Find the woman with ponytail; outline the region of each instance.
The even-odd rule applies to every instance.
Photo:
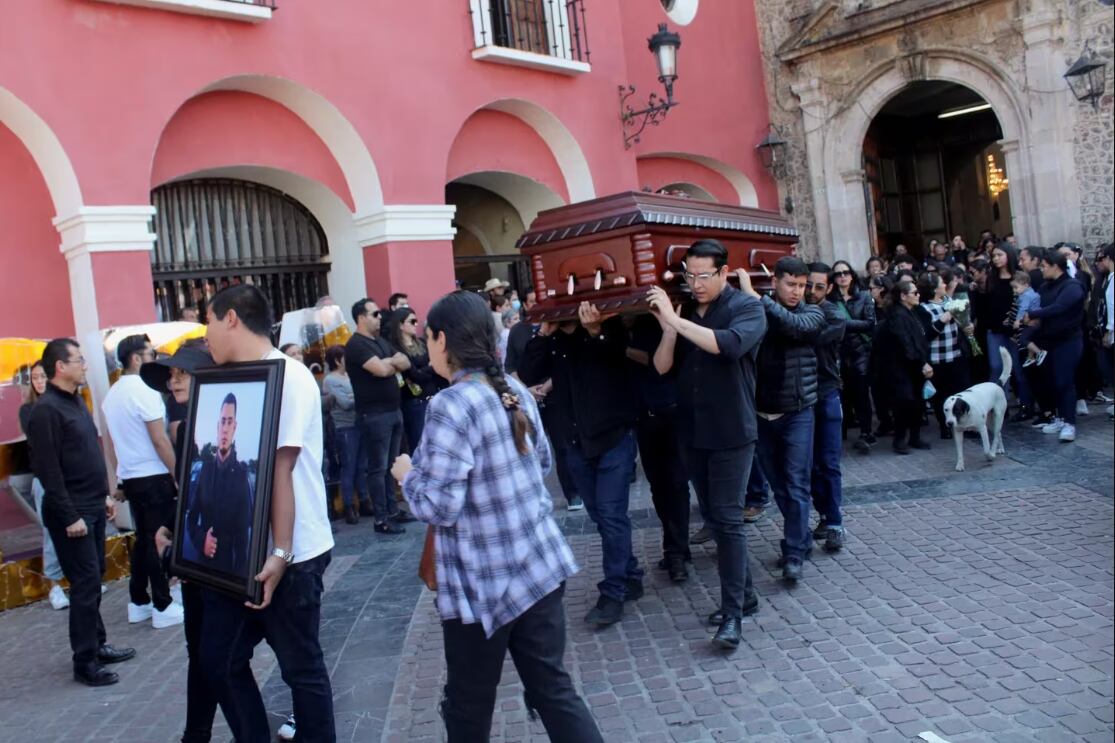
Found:
[[[562,602],[565,580],[579,570],[552,514],[552,503],[543,480],[551,465],[551,453],[533,397],[521,383],[504,375],[497,359],[497,335],[487,303],[476,293],[458,291],[441,298],[430,310],[426,333],[431,366],[451,385],[429,401],[423,435],[412,460],[403,454],[391,468],[415,517],[433,526],[436,558],[437,607],[443,626],[447,679],[441,710],[450,743],[487,741],[505,654],[510,653],[524,686],[527,709],[538,712],[551,740],[572,743],[603,743],[598,729],[563,666],[565,619]]]

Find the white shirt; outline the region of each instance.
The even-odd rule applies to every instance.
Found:
[[[292,546],[295,562],[303,562],[323,554],[334,546],[326,505],[326,490],[322,472],[323,452],[323,427],[320,391],[312,372],[303,364],[274,348],[265,359],[281,359],[286,362],[281,403],[277,448],[296,447],[300,449],[293,472],[295,511]]]
[[[115,451],[117,462],[116,474],[119,480],[125,480],[167,474],[168,470],[155,450],[146,423],[165,420],[165,405],[161,395],[149,386],[136,374],[125,374],[109,390],[101,406]]]

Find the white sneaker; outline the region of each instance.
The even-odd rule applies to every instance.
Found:
[[[292,713],[279,728],[277,731],[277,736],[279,740],[286,741],[293,741],[296,733],[296,725],[294,716]]]
[[[1059,433],[1065,425],[1064,421],[1059,418],[1054,418],[1053,421],[1047,424],[1041,428],[1042,433],[1047,434],[1055,434]]]
[[[1071,424],[1065,423],[1059,434],[1059,440],[1062,442],[1071,442],[1075,440],[1075,426]]]
[[[1088,415],[1089,411],[1087,403],[1084,399],[1078,399],[1076,406],[1076,415]]]
[[[176,583],[170,587],[170,593],[173,601],[179,604],[183,604],[182,595],[182,590],[181,583]]]
[[[48,599],[53,609],[60,610],[68,608],[70,604],[70,600],[62,588],[59,584],[54,584],[49,593]]]
[[[152,614],[152,624],[155,629],[161,629],[181,624],[184,619],[184,611],[181,605],[172,601],[163,611],[154,610]]]
[[[1109,418],[1115,418],[1115,404],[1108,406],[1106,411]]]
[[[1094,401],[1100,403],[1111,403],[1115,402],[1115,400],[1111,397],[1106,395],[1103,391],[1100,391],[1095,394]]]
[[[140,623],[151,619],[154,611],[153,604],[136,605],[130,602],[128,603],[128,619],[129,623]]]
[[[101,588],[101,593],[102,595],[106,593],[108,589],[106,585],[102,583]]]

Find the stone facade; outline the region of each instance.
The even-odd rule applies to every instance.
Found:
[[[920,80],[945,80],[967,86],[990,102],[1003,130],[1002,147],[1011,188],[1014,231],[1023,242],[1050,244],[1057,240],[1082,240],[1092,245],[1112,239],[1112,8],[1092,0],[757,0],[757,9],[772,121],[790,144],[779,186],[795,205],[791,216],[802,234],[802,253],[829,259],[845,257],[862,266],[871,248],[863,186],[862,143],[867,127],[883,105],[907,84]],[[1107,90],[1098,111],[1074,99],[1062,76],[1086,45],[1108,62]]]

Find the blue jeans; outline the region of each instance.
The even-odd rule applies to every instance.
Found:
[[[784,537],[780,544],[783,557],[804,560],[812,551],[812,535],[809,525],[811,472],[812,474],[814,414],[813,407],[796,412],[784,414],[774,421],[758,416],[759,439],[758,448],[760,465],[771,486],[775,501],[784,519]]]
[[[362,413],[357,415],[357,426],[360,430],[364,447],[367,453],[367,489],[372,502],[373,518],[378,524],[399,512],[398,506],[394,497],[395,483],[390,473],[390,468],[400,453],[401,442],[403,431],[403,421],[400,411],[376,413]]]
[[[341,462],[340,487],[344,506],[348,508],[354,506],[357,496],[361,502],[368,500],[367,481],[367,449],[363,445],[363,440],[359,427],[336,428],[335,435]]]
[[[323,573],[331,560],[331,552],[326,552],[318,557],[289,566],[275,589],[270,606],[258,611],[245,607],[241,600],[203,588],[204,612],[199,654],[206,677],[228,719],[229,725],[238,743],[270,743],[271,737],[267,713],[250,665],[254,648],[265,638],[277,658],[282,679],[290,689],[300,741],[336,741],[331,684],[319,639]]]
[[[818,401],[814,411],[813,464],[811,478],[811,489],[813,504],[818,513],[829,526],[842,526],[842,475],[841,471],[843,412],[840,391],[834,390]]]
[[[630,481],[634,471],[636,452],[636,440],[633,432],[628,431],[617,445],[600,455],[591,459],[584,457],[579,446],[572,446],[567,451],[569,469],[590,517],[596,525],[602,542],[604,580],[597,585],[601,594],[620,601],[625,600],[627,580],[642,580],[643,572],[633,554],[631,521],[628,514]]]
[[[42,524],[42,549],[43,571],[44,576],[54,582],[60,582],[63,578],[63,572],[57,556],[53,541],[46,526]],[[42,504],[45,492],[39,480],[35,477],[32,481],[32,492],[36,511],[42,521]]]
[[[424,427],[426,410],[429,402],[429,398],[424,397],[404,400],[401,405],[401,411],[403,416],[404,428],[409,452],[413,454],[419,443]]]
[[[1006,348],[1012,360],[1012,375],[1019,400],[1023,405],[1032,406],[1034,399],[1020,360],[1019,348],[1007,334],[992,332],[988,332],[988,357],[990,368],[991,381],[997,384],[1002,370],[1002,363],[999,348]]]
[[[1076,425],[1076,408],[1077,394],[1075,381],[1077,368],[1083,352],[1083,340],[1079,335],[1047,350],[1048,356],[1043,366],[1048,368],[1047,375],[1053,391],[1053,396],[1058,416],[1068,424]]]

